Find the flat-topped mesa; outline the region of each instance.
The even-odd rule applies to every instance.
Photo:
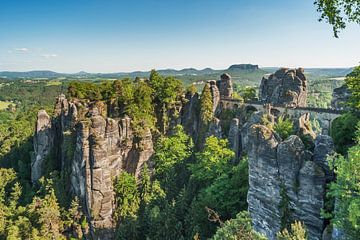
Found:
[[[282,68],[274,73],[268,76],[264,76],[261,82],[259,92],[259,100],[268,103],[288,106],[293,107],[306,107],[307,103],[307,80],[303,68],[293,69]]]
[[[231,65],[228,69],[229,71],[244,70],[252,71],[260,69],[258,65],[248,64],[233,64],[235,65]]]

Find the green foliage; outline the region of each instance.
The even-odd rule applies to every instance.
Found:
[[[64,219],[64,224],[67,229],[71,231],[70,235],[77,239],[82,239],[84,234],[83,235],[84,230],[86,233],[88,230],[88,225],[86,219],[86,218],[81,207],[79,203],[79,200],[76,196],[71,202],[69,209],[62,214]]]
[[[181,95],[183,93],[183,89],[181,81],[178,80],[173,77],[169,76],[164,78],[158,73],[154,70],[152,70],[150,76],[149,81],[149,85],[153,88],[154,92],[154,97],[155,101],[157,101],[162,104],[161,105],[165,104],[167,105],[172,104],[176,101],[177,97]]]
[[[200,102],[200,119],[202,123],[207,124],[213,119],[213,104],[212,97],[209,85],[207,84],[206,84],[201,95]]]
[[[200,102],[198,106],[199,108],[199,118],[200,120],[198,129],[197,138],[195,141],[197,149],[198,149],[202,148],[206,136],[206,132],[208,129],[210,123],[213,119],[214,117],[213,104],[212,95],[209,84],[205,84],[202,93],[200,97]]]
[[[191,138],[183,131],[183,127],[181,125],[177,125],[175,129],[175,133],[171,136],[167,137],[161,137],[157,143],[155,150],[154,160],[155,162],[156,174],[160,176],[168,172],[172,172],[175,165],[183,163],[192,153],[192,149],[193,145]]]
[[[333,27],[334,36],[337,37],[340,30],[344,29],[346,27],[346,23],[349,22],[349,23],[353,22],[360,25],[360,11],[359,13],[360,5],[360,1],[358,0],[316,0],[315,5],[317,6],[317,10],[321,15],[319,21],[325,20],[328,23]]]
[[[116,207],[115,214],[118,219],[123,219],[126,217],[135,217],[138,210],[140,201],[139,194],[136,181],[135,176],[126,172],[122,172],[115,181],[114,187]]]
[[[45,239],[59,239],[64,238],[62,235],[63,227],[63,223],[60,217],[60,208],[58,204],[54,189],[50,186],[45,186],[45,194],[43,198],[38,197],[34,197],[33,201],[29,207],[29,211],[30,219],[36,222],[39,227],[39,235]]]
[[[235,100],[237,100],[242,103],[244,102],[244,100],[242,96],[236,92],[233,92],[231,98]]]
[[[0,238],[13,239],[65,239],[63,232],[64,232],[64,224],[61,218],[61,210],[58,204],[54,189],[53,190],[52,182],[41,179],[39,183],[41,184],[40,189],[35,197],[33,198],[31,203],[25,206],[19,205],[22,194],[22,188],[19,182],[17,182],[13,171],[8,169],[0,169],[0,180],[5,183],[5,191],[0,191],[6,196],[1,196],[0,209]]]
[[[188,166],[192,174],[192,177],[199,181],[206,183],[215,179],[220,176],[227,171],[231,166],[230,161],[234,156],[234,152],[228,149],[228,141],[224,139],[219,139],[213,136],[211,136],[206,139],[205,145],[203,149],[200,153],[196,153],[196,162]]]
[[[247,208],[248,177],[248,163],[247,158],[243,158],[238,165],[234,166],[228,171],[224,173],[217,178],[207,187],[201,190],[199,197],[204,205],[216,211],[221,216],[226,219],[234,217],[241,210],[246,210]]]
[[[349,105],[353,108],[359,110],[360,108],[360,66],[356,66],[353,71],[349,74],[348,75],[345,80],[347,86],[351,93],[351,95]],[[360,1],[358,1],[359,6],[360,8]],[[360,16],[360,13],[358,13],[359,14]]]
[[[334,162],[334,169],[336,176],[336,181],[331,183],[330,184],[330,188],[328,195],[336,199],[336,206],[333,215],[332,223],[337,227],[343,229],[349,239],[357,239],[360,235],[360,169],[360,143],[359,141],[360,133],[357,131],[357,144],[354,146],[348,149],[347,156],[346,158],[340,155],[330,158],[330,162]],[[357,128],[360,129],[360,123]]]
[[[336,151],[342,154],[345,154],[347,150],[350,146],[354,145],[354,141],[356,129],[356,126],[359,121],[359,118],[350,112],[348,112],[337,118],[332,122],[330,134],[334,141]]]
[[[100,86],[97,84],[90,82],[84,82],[74,81],[69,83],[68,88],[68,92],[71,97],[82,99],[88,99],[92,101],[97,100],[102,100],[103,98],[102,93],[101,95],[102,90]]]
[[[332,89],[331,89],[328,91],[319,91],[319,89],[314,90],[316,91],[312,91],[308,93],[307,102],[307,106],[311,107],[322,108],[330,108],[331,106],[332,95],[330,91],[332,91]]]
[[[290,232],[286,229],[283,230],[277,234],[277,240],[307,240],[308,238],[305,225],[302,223],[298,221],[295,221],[295,222],[291,224],[291,230]]]
[[[147,163],[145,163],[141,171],[140,178],[141,182],[140,183],[139,190],[139,194],[141,201],[143,201],[145,203],[149,203],[151,200],[151,193],[152,195],[151,188],[151,183],[150,174]]]
[[[192,95],[196,93],[197,91],[197,89],[195,85],[194,84],[190,84],[186,89],[186,93],[190,93]]]
[[[283,183],[280,187],[280,198],[281,196],[280,202],[278,207],[279,209],[280,214],[281,226],[283,228],[288,228],[291,220],[291,213],[289,203],[290,201],[286,191],[286,188],[284,184]]]
[[[274,127],[274,131],[279,134],[279,136],[284,140],[286,139],[291,135],[295,133],[293,123],[290,119],[286,118],[286,119],[282,116],[281,115],[278,119],[278,120]]]
[[[155,147],[154,161],[155,163],[155,171],[156,177],[160,182],[163,188],[167,193],[167,197],[171,198],[178,194],[178,193],[182,188],[185,183],[187,172],[186,167],[186,163],[189,158],[192,154],[193,148],[193,144],[192,140],[188,135],[184,133],[182,125],[179,125],[175,127],[174,135],[167,137],[161,137],[158,141]]]
[[[211,239],[214,240],[264,240],[267,239],[263,236],[255,232],[252,228],[251,223],[251,219],[248,212],[244,211],[242,211],[237,214],[236,218],[226,221],[222,227],[218,229],[216,233]]]
[[[125,109],[125,113],[129,115],[132,120],[131,125],[134,130],[136,135],[140,137],[144,135],[146,127],[154,131],[155,125],[154,106],[153,108],[152,99],[153,89],[147,85],[144,81],[139,81],[134,84],[134,90],[133,101],[127,105],[126,105]]]
[[[116,107],[111,113],[117,116],[123,116],[127,115],[132,119],[131,124],[136,136],[140,137],[144,135],[146,129],[155,130],[155,123],[158,122],[158,128],[163,132],[168,125],[167,114],[168,110],[175,109],[176,104],[180,102],[183,91],[182,82],[172,77],[164,77],[154,70],[150,74],[149,80],[138,78],[133,81],[127,77],[122,80],[110,81],[104,81],[100,83],[74,81],[69,84],[68,89],[68,93],[71,97],[93,101],[103,101]],[[158,118],[156,120],[155,112]]]
[[[261,124],[265,126],[270,130],[273,130],[274,128],[274,118],[273,116],[268,114],[264,114],[261,119]]]
[[[321,134],[322,131],[320,123],[317,119],[315,119],[315,118],[311,120],[311,123],[310,123],[313,130],[317,135]]]
[[[249,86],[245,86],[245,87],[240,89],[239,91],[240,95],[244,100],[246,102],[248,102],[256,100],[257,96],[256,95],[256,89],[253,87]]]

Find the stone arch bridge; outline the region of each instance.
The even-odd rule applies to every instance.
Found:
[[[328,135],[330,131],[332,121],[341,115],[344,111],[340,110],[319,108],[307,107],[292,107],[281,105],[271,105],[270,111],[273,115],[277,116],[283,114],[287,114],[292,117],[297,118],[306,113],[310,113],[310,118],[318,120],[322,129],[322,134]],[[229,98],[224,98],[220,100],[220,109],[236,109],[241,107],[239,106],[243,106],[249,111],[269,111],[269,105],[258,101],[256,102],[252,102],[242,103],[241,101]]]

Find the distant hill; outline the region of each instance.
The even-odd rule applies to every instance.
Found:
[[[39,71],[18,72],[6,71],[0,72],[0,77],[11,78],[54,78],[59,77],[64,75],[64,74],[46,70],[44,71],[39,70]]]
[[[319,76],[324,77],[341,77],[345,76],[353,71],[353,68],[309,68],[305,69],[305,72],[310,74]]]
[[[353,68],[305,68],[305,72],[306,74],[320,77],[343,77],[352,72]],[[280,69],[277,67],[264,67],[266,68],[261,68],[263,69],[270,72],[274,72],[278,69]]]
[[[128,72],[106,73],[90,73],[83,71],[78,72],[73,74],[65,73],[59,73],[51,71],[38,71],[18,72],[4,71],[0,73],[0,77],[13,79],[16,78],[47,78],[70,77],[80,78],[84,77],[87,78],[91,77],[110,78],[133,77],[142,77],[149,76],[150,71],[140,71]],[[194,75],[192,76],[203,75],[216,74],[220,72],[228,71],[232,72],[248,70],[257,70],[259,66],[248,64],[240,64],[236,65],[231,65],[228,69],[224,70],[215,70],[211,68],[207,68],[199,70],[194,68],[187,68],[179,70],[171,69],[167,69],[157,70],[160,74],[168,76],[170,75],[175,76],[181,76]]]
[[[275,72],[279,68],[275,67],[259,68],[259,65],[247,64],[233,64],[229,68],[221,70],[216,70],[211,68],[207,68],[199,70],[194,68],[187,68],[179,70],[173,69],[166,69],[158,70],[159,73],[166,76],[174,76],[183,81],[186,85],[191,83],[204,81],[218,79],[221,74],[226,72],[230,74],[235,82],[257,87],[261,79],[264,74]],[[18,72],[4,71],[0,73],[0,78],[15,79],[33,78],[31,79],[42,78],[52,79],[59,78],[73,79],[98,80],[103,78],[110,79],[118,79],[126,77],[134,78],[137,77],[149,77],[150,71],[119,72],[115,73],[90,73],[82,71],[73,74],[63,73],[59,73],[51,71],[40,71]],[[341,77],[345,76],[352,71],[352,68],[306,68],[305,72],[309,77],[309,79],[314,79],[334,77]]]
[[[258,65],[246,64],[234,64],[236,65],[231,65],[228,69],[229,71],[244,70],[258,70],[259,68],[259,66]]]

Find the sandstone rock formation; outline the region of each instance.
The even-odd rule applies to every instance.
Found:
[[[284,105],[294,107],[306,107],[307,89],[307,80],[304,74],[304,70],[302,68],[294,69],[281,68],[273,74],[263,77],[260,87],[259,94],[259,100],[267,103]]]
[[[209,85],[212,97],[213,109],[214,114],[217,111],[219,104],[221,96],[219,89],[215,80],[212,80],[205,83]]]
[[[211,80],[206,83],[210,88],[212,95],[213,99],[213,109],[214,113],[216,113],[218,109],[219,103],[222,98],[231,98],[233,93],[233,87],[231,77],[229,74],[225,73],[221,75],[220,80],[214,81],[216,80]]]
[[[89,220],[92,239],[112,239],[114,227],[113,215],[115,208],[113,185],[113,180],[123,170],[138,176],[144,163],[148,161],[153,153],[153,145],[151,131],[147,128],[142,137],[134,137],[131,125],[131,119],[127,117],[114,119],[106,117],[106,109],[103,104],[82,102],[75,100],[69,101],[63,96],[59,96],[55,105],[55,117],[52,121],[45,111],[40,111],[38,115],[36,135],[34,139],[35,158],[32,169],[32,175],[34,181],[40,178],[44,158],[50,151],[54,151],[57,161],[61,162],[60,170],[69,173],[70,185],[68,190],[78,196]]]
[[[326,135],[320,135],[316,137],[315,142],[315,146],[313,155],[313,159],[316,164],[321,167],[325,174],[327,183],[328,182],[334,180],[334,172],[330,170],[330,168],[329,163],[327,159],[328,155],[330,155],[334,154],[334,144],[333,140],[330,136]]]
[[[240,143],[241,145],[240,138],[240,121],[238,118],[234,118],[231,122],[228,136],[229,146],[234,152],[235,154],[235,159],[238,159],[240,155],[241,150]]]
[[[206,132],[206,137],[213,136],[217,137],[218,138],[222,138],[222,130],[220,125],[220,121],[219,119],[215,117],[210,123],[208,129],[207,134]]]
[[[53,140],[52,141],[51,123],[51,119],[44,109],[38,112],[35,134],[33,143],[34,145],[34,155],[32,159],[31,166],[31,180],[34,182],[38,180],[42,175],[42,167],[45,159],[48,155],[51,149]]]
[[[184,102],[181,114],[181,122],[184,129],[193,139],[196,139],[196,136],[198,132],[199,122],[198,106],[199,104],[199,95],[198,93],[194,93],[188,92],[185,97],[185,102]]]
[[[260,124],[252,124],[250,127],[245,124],[242,130],[242,138],[248,154],[249,164],[249,184],[248,199],[249,209],[255,230],[266,235],[270,239],[275,239],[278,232],[295,220],[303,221],[308,231],[310,239],[321,239],[324,228],[324,221],[320,215],[320,210],[324,207],[326,183],[331,174],[327,164],[326,157],[333,152],[333,145],[330,137],[321,135],[316,138],[313,152],[308,151],[299,137],[294,135],[283,141],[270,129]],[[252,122],[259,122],[259,113],[255,113]]]
[[[333,91],[331,103],[331,107],[335,109],[341,110],[346,109],[346,105],[345,104],[349,99],[351,97],[351,93],[347,87],[345,83],[344,85],[338,88],[335,88]]]
[[[221,75],[221,79],[218,81],[217,82],[218,87],[220,92],[220,97],[223,98],[231,98],[233,93],[233,90],[231,76],[228,74],[225,73]]]
[[[296,118],[295,126],[296,130],[296,134],[301,138],[307,149],[313,149],[316,136],[315,132],[312,129],[310,119],[310,114],[308,113],[306,113],[302,115],[297,119]]]

